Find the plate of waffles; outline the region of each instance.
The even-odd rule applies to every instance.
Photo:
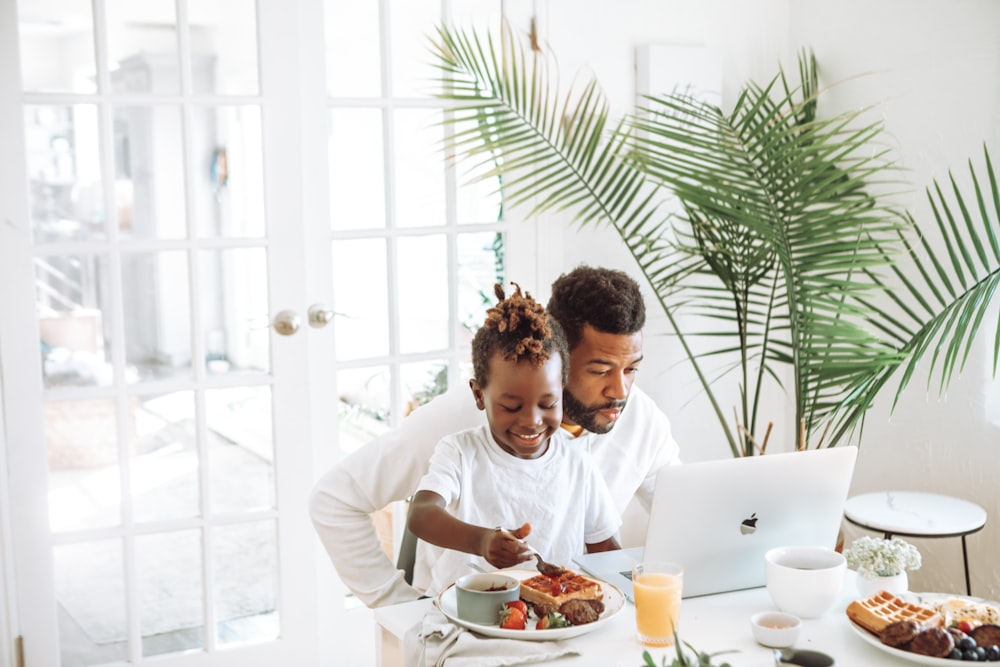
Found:
[[[995,624],[1000,620],[1000,604],[977,598],[936,593],[904,593],[896,596],[884,590],[875,595],[852,602],[845,610],[852,630],[864,641],[889,654],[912,663],[945,667],[954,666],[957,661],[946,656],[926,655],[912,650],[913,642],[907,644],[908,648],[896,648],[883,642],[879,634],[887,626],[898,621],[914,621],[920,628],[922,645],[933,650],[940,646],[940,652],[951,651],[949,641],[940,635],[949,633],[945,629],[955,625],[962,620],[972,621],[974,625]]]
[[[560,628],[535,629],[538,618],[531,612],[524,630],[502,628],[498,625],[485,625],[473,623],[460,619],[457,614],[457,604],[454,584],[448,587],[435,599],[436,606],[452,622],[485,636],[537,641],[559,640],[572,638],[600,628],[621,612],[625,605],[625,597],[621,590],[609,583],[569,572],[570,577],[579,577],[579,581],[593,590],[592,585],[596,584],[600,586],[594,597],[603,601],[604,609],[596,620],[592,622]],[[522,593],[525,589],[525,582],[535,580],[539,575],[538,570],[503,570],[522,581]]]

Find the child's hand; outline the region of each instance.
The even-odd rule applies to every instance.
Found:
[[[509,531],[499,528],[489,531],[484,539],[483,548],[481,554],[490,564],[499,569],[509,568],[530,559],[533,551],[521,540],[531,532],[531,527],[528,522],[517,528]]]

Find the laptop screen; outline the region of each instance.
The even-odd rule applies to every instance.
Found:
[[[764,586],[764,554],[773,547],[791,545],[835,546],[857,454],[856,446],[841,447],[700,462],[664,467],[658,474],[647,532],[644,557],[648,560],[666,560],[683,564],[685,597]]]
[[[574,560],[583,571],[618,587],[631,599],[631,565],[642,559],[676,561],[684,566],[684,598],[764,586],[764,554],[773,547],[791,545],[835,546],[857,454],[856,447],[842,447],[672,465],[659,470],[644,547],[581,555]]]

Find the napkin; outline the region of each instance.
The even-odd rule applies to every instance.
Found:
[[[497,667],[542,662],[564,656],[580,654],[563,641],[534,641],[483,637],[452,623],[440,611],[432,610],[425,615],[422,620],[409,629],[404,638],[405,667]]]

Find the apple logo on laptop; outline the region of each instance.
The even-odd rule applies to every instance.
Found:
[[[754,511],[749,518],[743,520],[740,526],[740,530],[743,535],[753,534],[757,528],[756,524],[758,520]]]

